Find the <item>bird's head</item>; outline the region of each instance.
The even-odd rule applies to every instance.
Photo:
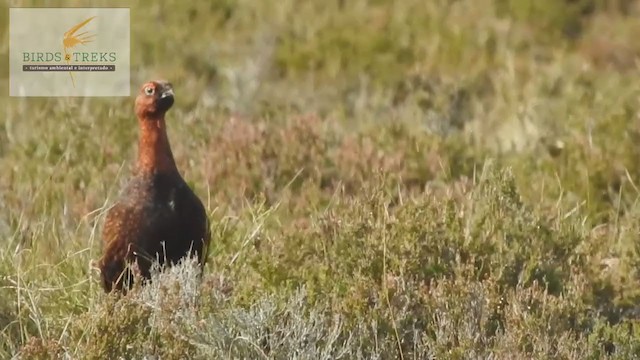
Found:
[[[157,80],[145,83],[140,89],[135,102],[135,110],[139,119],[152,119],[161,117],[170,109],[174,102],[174,94],[172,84],[166,81]]]

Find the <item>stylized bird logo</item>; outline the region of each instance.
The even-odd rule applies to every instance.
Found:
[[[91,34],[87,31],[78,34],[74,34],[97,16],[93,16],[71,27],[68,31],[64,33],[63,41],[62,41],[64,49],[64,56],[65,60],[69,65],[71,58],[71,54],[67,51],[73,48],[79,44],[84,45],[88,43],[93,41],[93,38],[97,35]],[[75,83],[73,75],[71,71],[69,73],[74,87],[75,89]]]

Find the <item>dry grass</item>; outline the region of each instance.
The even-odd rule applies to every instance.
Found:
[[[170,137],[180,170],[203,200],[212,219],[213,247],[201,285],[191,263],[160,273],[153,283],[122,298],[102,294],[91,261],[99,256],[99,235],[103,213],[130,169],[137,139],[131,99],[0,98],[0,170],[0,358],[325,359],[457,359],[480,358],[539,359],[627,359],[640,357],[638,269],[640,124],[638,118],[637,1],[477,0],[439,1],[212,1],[180,2],[168,1],[132,4],[132,86],[154,77],[169,78],[176,88],[176,103],[168,117]],[[6,29],[0,26],[0,56],[9,51]],[[0,83],[7,84],[6,56],[0,58]]]

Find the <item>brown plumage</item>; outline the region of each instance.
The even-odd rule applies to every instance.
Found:
[[[143,85],[136,99],[135,107],[139,128],[139,149],[137,163],[133,176],[123,190],[116,204],[108,211],[102,233],[103,241],[103,255],[99,264],[104,291],[109,292],[114,289],[126,292],[133,284],[133,273],[129,264],[135,264],[143,278],[149,279],[152,261],[158,260],[161,265],[165,264],[170,265],[191,254],[197,257],[202,268],[205,264],[210,237],[209,224],[203,204],[186,183],[178,171],[172,153],[166,131],[165,114],[174,103],[174,93],[170,83],[162,81],[152,81]]]

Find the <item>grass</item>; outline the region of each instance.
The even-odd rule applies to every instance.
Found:
[[[630,0],[532,1],[498,0],[421,1],[195,1],[187,3],[167,0],[156,3],[132,3],[132,87],[154,78],[166,78],[175,85],[176,103],[168,116],[170,138],[180,171],[204,201],[212,221],[213,246],[201,285],[196,280],[197,267],[189,263],[157,274],[157,281],[122,298],[102,293],[92,262],[100,256],[100,233],[104,212],[126,179],[135,155],[137,138],[131,98],[0,98],[0,198],[0,358],[325,359],[457,359],[480,358],[539,359],[639,359],[640,181],[640,122],[637,115],[640,72],[637,65],[640,2]],[[0,26],[0,88],[8,89],[8,33]],[[9,6],[34,6],[35,1],[10,1]],[[1,25],[9,19],[6,9],[0,13]],[[93,5],[112,6],[113,2],[99,1]]]

